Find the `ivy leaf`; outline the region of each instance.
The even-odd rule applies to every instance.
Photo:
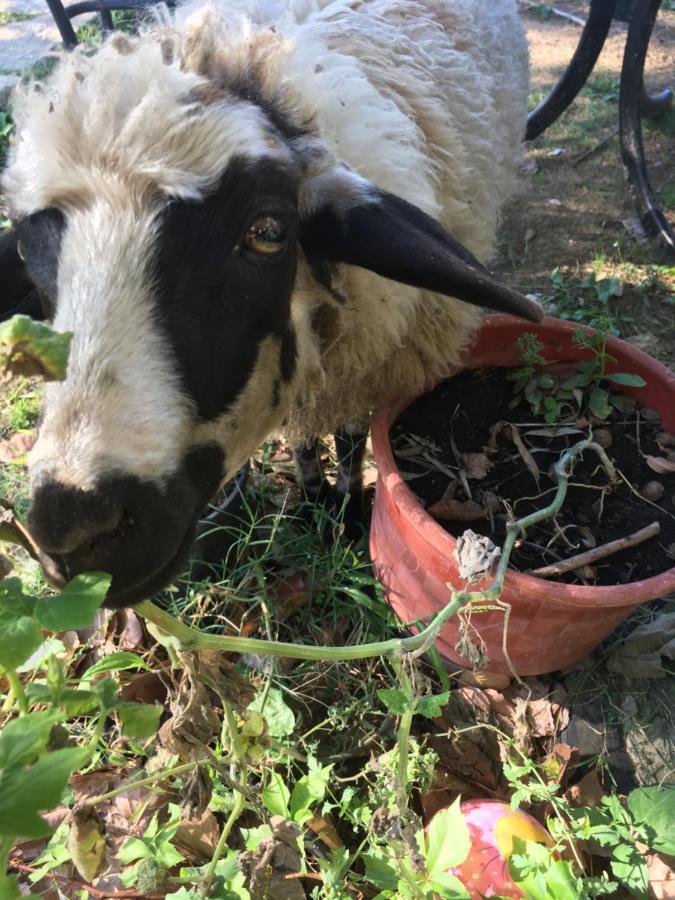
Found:
[[[122,731],[126,737],[134,739],[146,739],[158,731],[160,717],[163,711],[163,706],[156,704],[148,704],[132,702],[123,702],[116,707],[122,723]]]
[[[471,896],[462,882],[455,876],[448,872],[438,872],[430,879],[431,887],[439,897],[468,898]]]
[[[633,790],[628,797],[628,806],[635,824],[642,827],[646,830],[649,846],[653,850],[675,856],[675,784],[665,784],[661,786],[649,786]]]
[[[448,690],[438,695],[428,695],[419,699],[415,711],[421,715],[431,719],[439,717],[441,715],[443,707],[448,703],[450,694]]]
[[[262,801],[266,808],[274,815],[279,815],[289,819],[290,816],[289,805],[290,793],[285,783],[281,777],[277,772],[272,771],[268,783],[262,791]]]
[[[0,608],[0,665],[6,669],[15,669],[31,657],[42,643],[42,635],[38,623],[31,617],[23,615],[17,616],[7,612],[6,608]]]
[[[71,772],[84,764],[89,755],[87,750],[68,748],[48,753],[29,768],[6,769],[0,778],[0,834],[15,837],[37,838],[49,835],[52,829],[37,813],[50,809],[58,804]]]
[[[287,736],[293,733],[295,726],[295,716],[292,709],[287,705],[280,690],[271,687],[265,699],[260,692],[248,707],[249,710],[262,713],[267,721],[269,734],[276,738]],[[262,703],[264,698],[264,709]]]
[[[601,419],[607,419],[613,410],[608,402],[608,396],[606,391],[600,388],[596,388],[591,391],[589,399],[589,408],[593,415]]]
[[[89,667],[83,675],[82,679],[87,680],[103,673],[115,671],[121,671],[133,669],[143,669],[150,672],[151,668],[138,654],[127,651],[121,651],[110,654]]]
[[[398,884],[398,876],[395,868],[390,865],[387,861],[372,853],[364,853],[361,857],[365,864],[366,872],[366,878],[369,882],[382,891],[395,891]]]
[[[623,386],[634,387],[643,387],[646,385],[646,381],[638,375],[627,373],[611,373],[604,375],[604,380]]]
[[[46,748],[52,727],[63,719],[62,714],[56,710],[50,710],[41,712],[36,712],[9,722],[0,733],[0,769],[5,769],[24,766],[34,761]]]
[[[611,863],[612,872],[622,885],[630,892],[630,896],[639,900],[645,900],[648,896],[648,872],[646,862],[643,856],[633,845],[622,843],[614,847]]]
[[[511,877],[529,900],[578,900],[579,895],[576,886],[576,882],[569,864],[566,860],[556,859],[551,850],[545,846],[536,842],[524,840],[514,836],[513,841],[514,852],[509,859],[509,868]]]
[[[458,797],[451,806],[442,810],[434,816],[427,829],[426,838],[426,858],[429,877],[433,879],[438,874],[443,873],[448,869],[464,862],[472,845],[468,827],[460,808],[460,798]]]
[[[111,583],[111,576],[104,573],[83,573],[72,579],[59,594],[53,597],[37,600],[35,608],[35,617],[44,628],[54,631],[62,631],[87,627],[92,624],[96,611],[104,600]]]
[[[47,324],[36,321],[25,315],[16,315],[0,326],[0,374],[40,375],[46,380],[63,380],[65,377],[72,332],[56,332]]]
[[[411,711],[411,702],[404,691],[399,689],[379,689],[377,692],[378,697],[390,713],[394,715],[401,715]]]
[[[323,767],[317,766],[307,775],[303,776],[296,782],[290,797],[290,816],[295,821],[301,823],[312,816],[311,807],[321,802],[324,798],[332,765]]]

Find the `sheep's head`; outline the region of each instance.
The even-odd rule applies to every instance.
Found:
[[[92,59],[78,53],[65,60],[41,90],[27,89],[16,105],[17,137],[3,183],[17,227],[25,265],[57,328],[74,332],[66,381],[47,386],[37,442],[31,457],[32,501],[29,524],[55,580],[93,569],[113,573],[110,606],[136,602],[167,583],[185,562],[200,514],[220,483],[232,475],[270,432],[281,425],[317,359],[310,326],[311,304],[298,301],[298,258],[320,277],[331,262],[347,261],[399,280],[537,317],[533,307],[518,295],[494,284],[462,247],[420,211],[370,185],[344,167],[326,162],[318,142],[282,129],[264,106],[210,85],[165,57],[161,43],[145,40],[131,50],[109,44]]]

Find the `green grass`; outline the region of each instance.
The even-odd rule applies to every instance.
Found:
[[[39,14],[35,13],[26,13],[6,11],[0,11],[0,26],[3,26],[18,22],[30,20],[34,18]]]

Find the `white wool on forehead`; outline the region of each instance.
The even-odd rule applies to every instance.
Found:
[[[258,107],[242,101],[198,102],[193,92],[205,86],[205,79],[182,68],[178,56],[169,65],[163,57],[179,39],[170,29],[165,29],[165,44],[149,34],[137,40],[111,40],[92,58],[82,48],[62,57],[53,75],[41,86],[26,85],[15,92],[14,108],[17,136],[2,183],[15,215],[27,214],[50,205],[75,206],[106,193],[110,196],[129,195],[136,205],[143,205],[157,192],[184,198],[197,198],[218,179],[230,158],[239,155],[254,156],[286,151],[270,134],[266,118]]]
[[[85,211],[73,210],[61,243],[59,274],[59,303],[53,326],[58,330],[73,332],[66,381],[47,384],[43,419],[30,461],[33,478],[42,474],[84,489],[93,487],[105,472],[132,472],[140,478],[162,482],[179,467],[189,446],[193,407],[182,391],[180,376],[166,348],[166,339],[157,326],[148,273],[155,223],[152,217],[116,210],[106,203],[96,202]]]

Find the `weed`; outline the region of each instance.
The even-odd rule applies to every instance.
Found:
[[[545,21],[551,18],[553,14],[553,10],[548,4],[542,3],[536,3],[529,6],[528,10],[540,18]]]
[[[0,11],[0,26],[5,26],[17,22],[26,21],[34,18],[39,14],[35,13],[24,13],[12,11]]]

